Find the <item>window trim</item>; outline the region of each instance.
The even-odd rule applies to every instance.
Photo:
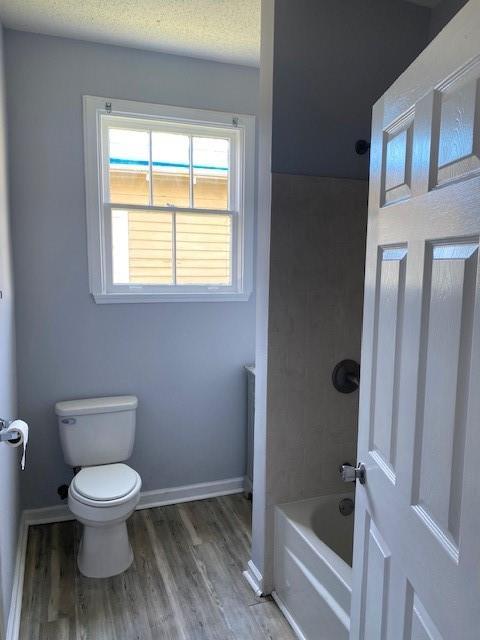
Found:
[[[251,295],[253,283],[254,188],[255,162],[255,116],[171,106],[94,96],[83,96],[84,139],[88,262],[90,291],[96,303],[191,302],[247,301]],[[114,285],[111,281],[111,266],[108,259],[111,255],[107,250],[106,243],[110,237],[104,207],[115,208],[115,204],[104,201],[102,135],[101,122],[102,116],[134,117],[145,120],[165,120],[172,128],[196,125],[213,133],[215,128],[232,131],[236,137],[236,160],[239,170],[231,173],[232,179],[240,181],[236,187],[238,215],[232,215],[232,225],[238,225],[232,233],[232,242],[236,240],[237,246],[232,248],[232,286],[198,285]],[[148,205],[148,209],[183,212],[192,212],[189,208],[171,207],[152,207]],[[146,209],[145,205],[128,205],[133,208]],[[195,213],[209,213],[208,209],[197,209]],[[219,213],[233,213],[230,209]]]

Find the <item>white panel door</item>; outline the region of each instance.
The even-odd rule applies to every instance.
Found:
[[[471,0],[374,107],[373,122],[360,406],[358,460],[366,465],[366,485],[357,484],[351,627],[351,640],[480,640],[480,312],[479,301],[480,177],[480,0]]]

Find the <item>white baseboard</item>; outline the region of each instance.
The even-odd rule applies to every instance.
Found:
[[[239,493],[243,492],[244,488],[244,478],[240,477],[216,481],[208,482],[157,490],[142,492],[140,495],[140,500],[137,509],[143,509],[180,503]]]
[[[24,579],[26,556],[28,533],[28,524],[23,513],[20,518],[14,576],[9,614],[7,623],[6,640],[18,640],[19,635]]]
[[[20,521],[15,570],[11,604],[8,618],[6,640],[18,640],[20,624],[28,532],[29,526],[60,522],[75,519],[66,504],[36,509],[23,510]],[[141,492],[137,509],[144,509],[240,493],[244,492],[244,477],[235,478],[156,490]]]
[[[263,579],[262,575],[252,560],[248,561],[246,570],[242,573],[244,577],[256,595],[260,597],[264,595],[262,587]]]
[[[44,524],[50,524],[74,519],[74,517],[71,513],[66,503],[65,504],[48,507],[23,510],[23,515],[27,526],[30,526]]]
[[[252,480],[247,476],[245,476],[244,479],[244,491],[246,495],[251,494],[253,494],[253,487]]]
[[[235,478],[162,489],[141,492],[137,510],[186,502],[239,493],[244,492],[244,477]],[[48,507],[24,510],[23,514],[28,526],[34,525],[55,523],[75,519],[66,504]]]
[[[272,596],[275,602],[288,622],[296,636],[300,640],[307,640],[307,639],[293,618],[285,605],[276,592],[277,591],[272,591]]]

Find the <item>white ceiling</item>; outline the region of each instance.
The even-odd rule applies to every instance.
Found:
[[[260,0],[139,0],[135,2],[131,0],[0,0],[0,19],[4,26],[20,30],[153,50],[182,55],[253,66],[259,66],[260,34]]]

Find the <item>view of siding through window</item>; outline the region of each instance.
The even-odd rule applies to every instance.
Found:
[[[110,127],[109,132],[109,202],[119,206],[112,207],[112,234],[113,280],[114,284],[187,285],[230,285],[232,278],[232,220],[229,211],[229,161],[230,145],[227,139],[188,135],[152,130],[116,128]],[[148,209],[152,205],[156,207],[170,207],[171,211]],[[138,205],[146,207],[132,209],[127,205]],[[190,211],[176,211],[177,207]]]

